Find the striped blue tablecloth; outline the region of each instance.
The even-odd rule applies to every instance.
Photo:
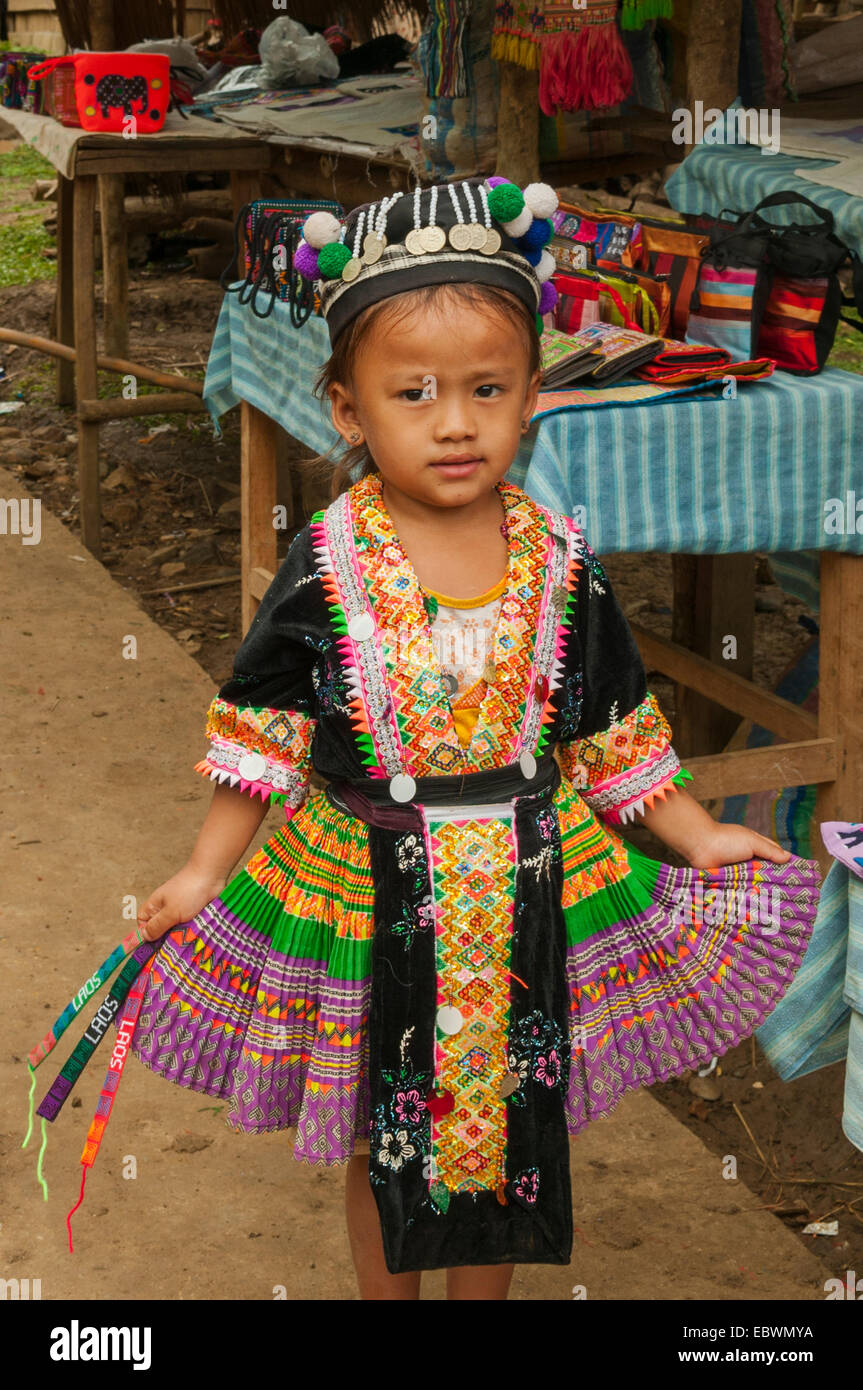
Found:
[[[766,1021],[756,1031],[758,1040],[772,1066],[784,1081],[790,1081],[845,1059],[846,1063],[842,1131],[858,1149],[863,1149],[863,882],[841,861],[834,859],[822,886],[811,940],[792,985]]]
[[[779,154],[762,154],[760,147],[747,145],[704,145],[696,145],[665,185],[666,196],[674,209],[685,214],[718,216],[722,210],[751,211],[765,196],[782,191],[797,191],[834,214],[836,234],[863,258],[863,199],[799,176],[794,171],[799,168],[825,168],[836,161]],[[818,218],[805,205],[797,204],[768,209],[764,214],[766,220],[782,225],[792,222],[816,222]]]
[[[766,381],[742,386],[732,401],[712,394],[675,398],[671,403],[563,411],[535,421],[509,476],[540,502],[576,516],[599,555],[621,552],[725,553],[762,551],[773,554],[777,580],[814,610],[818,605],[818,549],[839,549],[863,554],[863,534],[852,530],[833,535],[825,530],[825,505],[832,499],[863,498],[863,377],[832,368],[810,379],[778,373]],[[313,396],[314,379],[330,350],[325,321],[314,316],[298,331],[292,327],[287,306],[277,300],[269,318],[259,319],[227,292],[220,313],[206,371],[204,398],[219,434],[218,417],[245,398],[308,446],[324,454],[339,441],[325,406]]]

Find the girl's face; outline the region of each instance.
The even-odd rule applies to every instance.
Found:
[[[531,420],[539,386],[539,373],[529,380],[528,348],[519,325],[503,315],[443,297],[392,320],[385,312],[375,319],[358,350],[351,387],[336,382],[329,387],[334,425],[350,443],[352,433],[360,432],[388,488],[432,507],[464,507],[491,489],[508,472],[520,444],[522,422]]]

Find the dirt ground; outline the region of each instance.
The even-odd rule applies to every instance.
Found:
[[[190,737],[181,772],[172,771],[169,819],[179,845],[187,846],[206,805],[205,788],[190,787],[187,769],[198,755],[194,732],[213,690],[228,674],[241,634],[239,608],[239,411],[222,419],[223,438],[215,441],[209,417],[180,415],[109,423],[102,431],[104,569],[92,563],[116,595],[153,622],[187,657],[182,687],[160,696],[162,721],[181,705]],[[95,1231],[124,1191],[145,1251],[172,1231],[172,1297],[269,1297],[269,1284],[300,1288],[307,1278],[316,1298],[351,1297],[352,1277],[344,1237],[334,1235],[301,1270],[285,1257],[292,1236],[314,1255],[321,1209],[333,1217],[341,1197],[339,1173],[271,1159],[280,1137],[238,1138],[225,1132],[212,1107],[153,1080],[162,1094],[163,1108],[151,1119],[146,1102],[136,1103],[135,1143],[125,1122],[126,1145],[145,1147],[166,1190],[149,1206],[118,1173],[119,1149],[95,1184],[78,1229]],[[733,1221],[756,1207],[780,1213],[799,1243],[801,1284],[811,1287],[812,1255],[836,1274],[863,1264],[863,1157],[841,1133],[844,1067],[840,1064],[790,1084],[782,1083],[749,1040],[723,1059],[715,1099],[693,1095],[687,1079],[655,1087],[649,1093],[719,1161],[727,1153],[738,1155],[745,1191],[735,1204],[723,1182],[706,1282],[667,1297],[770,1297],[771,1284],[751,1273],[759,1264],[723,1266],[722,1227],[730,1230],[726,1256],[740,1238]],[[23,400],[23,409],[0,417],[0,464],[78,538],[75,413],[53,404],[54,362],[38,354],[0,344],[0,359],[6,370],[0,400]],[[130,358],[202,378],[222,293],[218,285],[178,273],[132,273]],[[763,556],[759,568],[755,679],[772,687],[811,639],[816,617],[772,583]],[[663,635],[670,635],[671,568],[668,556],[605,556],[612,581],[628,615]],[[632,1203],[634,1173],[620,1157],[580,1209],[585,1231],[609,1221],[612,1250],[635,1249],[656,1234]],[[207,1270],[185,1253],[218,1214],[208,1214],[221,1173],[229,1166],[248,1181],[237,1197],[226,1198],[236,1243],[255,1242],[255,1259],[240,1261],[246,1292],[226,1293],[219,1242],[213,1243]],[[83,967],[95,962],[90,937],[60,958],[55,954],[59,933],[82,929],[81,903],[70,894],[68,919],[30,927],[55,933],[34,948],[52,963],[41,991],[42,1022],[51,1020]],[[0,289],[0,324],[48,335],[54,286],[47,280]],[[148,815],[162,815],[160,738],[149,711],[153,744],[123,751],[118,767],[156,792],[135,811],[145,841]],[[19,1075],[36,1018],[32,954],[20,944],[6,959],[5,991],[24,991],[31,1027],[21,1032],[13,1064]],[[77,1153],[91,1100],[71,1115],[76,1136],[53,1165],[62,1200],[51,1201],[52,1229],[74,1198]],[[656,1153],[651,1187],[642,1194],[662,1215],[657,1239],[674,1248],[675,1207],[668,1200],[669,1171]],[[296,529],[323,499],[297,468],[282,473],[283,501],[292,499]],[[41,827],[38,819],[13,817],[17,844],[40,835],[47,855],[62,838],[65,808],[57,806]],[[615,1292],[604,1282],[602,1297],[656,1297],[649,1259],[640,1274],[633,1264]],[[59,572],[53,602],[72,613],[81,598],[77,581],[87,565],[68,564]],[[12,1203],[2,1227],[21,1231],[15,1271],[26,1278],[32,1256],[24,1202],[16,1215]],[[100,683],[80,669],[94,746],[106,737],[99,723]],[[574,1177],[581,1161],[602,1172],[605,1140],[588,1134],[574,1144]],[[170,869],[144,844],[136,893],[148,892]],[[546,1272],[548,1293],[514,1285],[513,1297],[564,1297],[573,1270]],[[265,1214],[274,1200],[291,1213],[291,1232],[265,1229]],[[806,1222],[838,1216],[839,1237],[802,1236]],[[31,751],[45,758],[62,757],[62,729],[48,720],[52,737]],[[673,687],[657,674],[650,684],[674,724]],[[34,683],[12,665],[13,687],[20,698],[34,699]],[[7,1122],[1,1139],[5,1160],[11,1159],[20,1140]],[[641,829],[633,837],[658,858],[669,853]],[[106,1290],[115,1279],[108,1259],[91,1267]],[[651,1117],[649,1097],[631,1097],[632,1116]],[[57,1289],[70,1287],[59,1243],[56,1249]],[[104,895],[92,863],[79,886]],[[126,816],[121,784],[112,789],[112,815]],[[134,1297],[134,1281],[121,1276],[114,1296]],[[261,1289],[250,1272],[266,1249]],[[51,675],[43,643],[33,666]],[[40,615],[34,612],[32,628],[19,631],[38,640]],[[698,1145],[686,1151],[696,1167],[705,1160]],[[38,1238],[57,1242],[40,1216]],[[116,390],[116,376],[101,373],[103,387]],[[297,464],[310,453],[299,444],[291,453]],[[14,1162],[28,1174],[36,1156]],[[177,587],[203,581],[212,586],[185,591]],[[433,1276],[430,1296],[441,1296],[439,1279]],[[682,1213],[694,1241],[694,1215]],[[176,1159],[194,1153],[194,1165]]]

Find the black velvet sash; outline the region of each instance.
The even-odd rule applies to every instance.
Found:
[[[516,766],[467,776],[420,779],[415,802],[427,805],[498,803],[515,799],[514,831],[518,849],[510,964],[510,1016],[507,1056],[524,1077],[518,1091],[506,1100],[505,1180],[494,1190],[448,1191],[431,1170],[431,1119],[425,1099],[438,1079],[434,1074],[437,998],[436,954],[429,859],[419,806],[393,804],[384,784],[365,795],[370,783],[330,785],[332,800],[368,822],[375,900],[369,1040],[370,1118],[370,1180],[379,1211],[386,1263],[390,1272],[514,1262],[567,1264],[573,1247],[568,1135],[564,1108],[570,1062],[560,839],[553,795],[561,776],[555,760],[546,758],[528,782]],[[553,1085],[549,1078],[549,1058],[561,1073]]]

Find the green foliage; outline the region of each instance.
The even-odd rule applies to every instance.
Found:
[[[37,217],[20,218],[10,225],[0,226],[0,287],[30,283],[37,280],[56,278],[56,264],[41,255],[42,250],[54,244],[53,238],[45,231],[41,218]]]
[[[11,150],[0,155],[0,177],[5,185],[14,180],[31,180],[35,178],[53,178],[57,173],[55,167],[48,160],[29,145],[22,141]]]

